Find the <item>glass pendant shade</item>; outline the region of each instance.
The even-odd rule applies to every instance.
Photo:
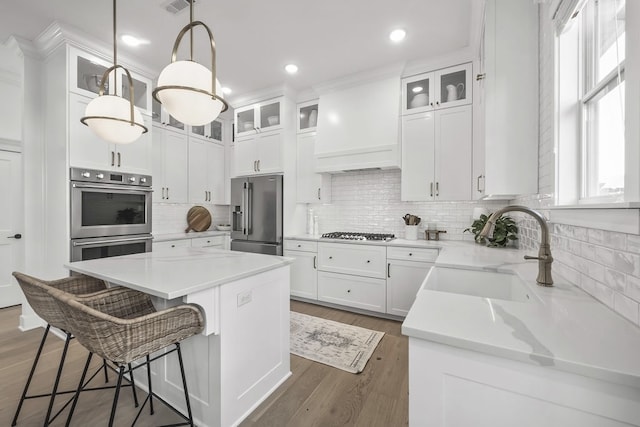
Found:
[[[136,107],[134,107],[133,114],[133,125],[131,122],[131,117],[130,102],[122,97],[113,95],[103,95],[95,98],[86,106],[85,115],[81,121],[92,129],[93,132],[101,138],[111,143],[124,144],[128,144],[133,142],[139,138],[143,132],[147,130],[144,124],[142,115]]]
[[[158,79],[158,88],[162,88],[155,95],[170,115],[183,123],[193,126],[199,126],[207,124],[215,120],[222,111],[227,108],[221,98],[222,90],[219,81],[215,80],[216,87],[215,91],[216,97],[212,96],[212,72],[204,66],[194,61],[183,60],[171,63],[163,69]]]

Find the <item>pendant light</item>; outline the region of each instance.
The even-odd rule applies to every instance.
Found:
[[[178,35],[173,48],[171,62],[159,75],[157,88],[153,92],[154,99],[163,105],[167,112],[179,121],[192,126],[200,126],[211,122],[222,112],[228,110],[228,105],[222,97],[221,85],[216,78],[216,61],[215,42],[211,31],[202,21],[193,21],[193,4],[195,0],[187,0],[190,4],[190,23],[182,29]],[[193,60],[193,29],[197,26],[203,26],[209,37],[211,48],[211,70]],[[190,34],[190,59],[177,61],[177,53],[181,40],[188,30]]]
[[[124,144],[132,143],[149,130],[144,125],[142,114],[134,105],[134,88],[131,76],[127,69],[117,64],[116,23],[116,0],[113,0],[113,65],[105,71],[100,82],[99,96],[95,98],[87,105],[84,116],[79,120],[91,129],[101,138],[111,143]],[[116,69],[121,68],[129,81],[129,101],[117,95],[117,76]],[[112,70],[114,74],[114,93],[105,95],[105,84]]]

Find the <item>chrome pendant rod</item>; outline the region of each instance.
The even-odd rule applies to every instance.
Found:
[[[194,39],[193,30],[193,26],[191,26],[190,29],[190,60],[193,61],[193,44],[194,46],[193,37]],[[193,14],[194,16],[193,8],[194,0],[190,0],[190,24],[194,23],[193,22]],[[214,92],[212,93],[215,93],[215,85],[214,88]]]
[[[114,71],[117,65],[117,45],[116,41],[117,37],[116,36],[116,23],[117,11],[116,6],[117,0],[113,0],[113,55],[114,77],[114,95],[117,95],[117,72]]]

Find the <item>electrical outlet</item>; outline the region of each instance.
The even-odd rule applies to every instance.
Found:
[[[252,300],[252,291],[250,290],[237,294],[237,307],[240,307],[251,302]]]

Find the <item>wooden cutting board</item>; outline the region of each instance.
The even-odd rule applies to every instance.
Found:
[[[187,214],[187,220],[188,226],[185,231],[185,234],[191,230],[198,232],[206,231],[210,227],[212,222],[212,218],[210,213],[205,207],[201,206],[195,206],[190,208]]]

